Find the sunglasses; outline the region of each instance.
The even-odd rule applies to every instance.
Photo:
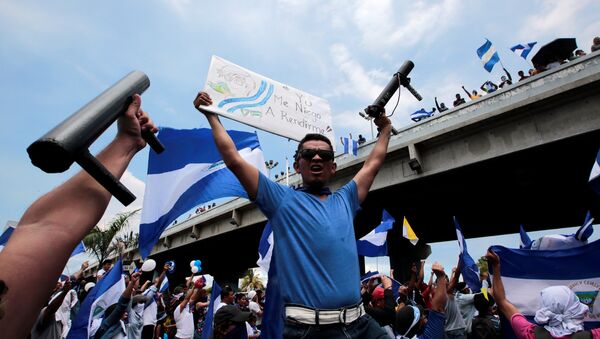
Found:
[[[315,155],[319,155],[319,157],[325,161],[328,161],[333,160],[334,156],[334,152],[330,150],[312,149],[303,149],[298,152],[298,155],[307,160],[309,160],[313,159]]]

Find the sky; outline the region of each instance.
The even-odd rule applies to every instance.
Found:
[[[575,37],[580,49],[589,52],[593,37],[600,34],[600,2],[591,0],[550,0],[481,2],[472,0],[400,1],[320,1],[314,0],[214,1],[168,0],[83,2],[61,1],[2,0],[0,4],[0,87],[1,109],[0,160],[5,169],[0,177],[0,227],[10,220],[17,220],[35,199],[59,184],[79,169],[76,164],[63,174],[47,174],[32,165],[25,150],[35,140],[132,70],[141,70],[149,76],[152,86],[142,95],[143,107],[159,126],[182,128],[208,127],[205,118],[191,105],[196,93],[204,87],[211,56],[217,55],[255,72],[328,100],[331,105],[335,136],[359,135],[370,137],[370,124],[356,114],[373,101],[405,60],[413,60],[412,85],[425,97],[421,103],[404,91],[391,121],[397,129],[412,125],[409,114],[421,108],[431,109],[434,97],[450,106],[455,93],[462,93],[460,87],[477,88],[486,80],[498,81],[503,72],[497,65],[491,73],[485,71],[475,52],[487,38],[496,46],[503,64],[516,79],[518,70],[531,68],[530,63],[513,54],[508,48],[518,43],[538,42],[531,55],[542,45],[558,37]],[[148,154],[147,148],[133,160],[123,181],[138,197],[129,209],[141,207]],[[297,144],[259,130],[259,138],[267,158],[283,164]],[[91,146],[92,153],[98,152],[116,133],[114,125]],[[226,128],[252,131],[250,127],[226,120]],[[106,220],[123,207],[118,203],[112,202]],[[396,101],[395,96],[386,107],[390,113]],[[274,172],[283,170],[281,164]]]

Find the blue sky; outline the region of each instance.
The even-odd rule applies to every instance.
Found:
[[[412,84],[425,97],[421,103],[404,93],[392,121],[397,128],[412,124],[409,114],[423,107],[431,109],[435,95],[448,105],[463,84],[469,89],[477,88],[485,80],[498,80],[502,72],[498,66],[488,75],[474,51],[488,38],[496,45],[503,63],[515,77],[518,70],[530,68],[529,64],[507,50],[513,44],[538,41],[536,48],[558,37],[576,37],[580,48],[589,53],[592,37],[600,34],[600,2],[591,0],[501,1],[492,2],[448,0],[428,1],[324,1],[308,0],[254,1],[192,1],[188,0],[108,1],[97,2],[6,0],[0,2],[0,93],[2,101],[0,119],[4,130],[0,137],[0,159],[4,169],[0,179],[0,221],[17,220],[34,199],[63,181],[78,169],[75,164],[67,173],[50,175],[32,166],[25,150],[29,144],[133,69],[145,71],[152,84],[143,96],[143,106],[159,125],[180,128],[207,127],[206,121],[192,106],[193,97],[204,85],[211,55],[218,55],[251,70],[328,100],[332,109],[336,136],[370,134],[369,124],[356,114],[372,102],[404,60],[413,60]],[[286,155],[291,155],[296,145],[282,138],[258,132],[266,157],[283,163]],[[131,164],[127,178],[123,180],[141,198],[146,169],[148,151],[144,150]],[[114,126],[92,146],[95,153],[115,134]],[[228,128],[253,130],[237,123],[226,122]],[[394,97],[388,106],[389,111],[395,102]]]

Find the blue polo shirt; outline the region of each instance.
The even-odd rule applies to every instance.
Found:
[[[360,282],[358,259],[353,223],[354,217],[359,207],[357,187],[353,180],[322,201],[316,196],[275,183],[260,173],[256,203],[269,220],[273,231],[275,246],[273,254],[275,256],[283,301],[322,309],[334,309],[356,304],[360,301],[359,280]]]

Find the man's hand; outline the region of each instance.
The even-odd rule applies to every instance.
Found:
[[[199,106],[209,106],[213,104],[212,100],[208,94],[209,93],[203,92],[199,92],[194,100],[194,107],[204,113],[206,113],[204,111],[200,110]]]
[[[374,122],[380,132],[383,132],[384,130],[391,131],[391,122],[387,116],[383,115],[380,116],[374,119]]]
[[[67,276],[67,278],[64,283],[63,288],[63,290],[66,294],[71,288],[71,282],[69,278]]]
[[[498,255],[490,249],[488,249],[486,256],[485,256],[488,262],[488,265],[492,265],[494,267],[499,267],[500,265],[500,259]]]
[[[392,283],[391,279],[387,276],[385,275],[381,275],[382,285],[384,289],[388,289],[392,287]]]
[[[82,272],[86,270],[89,266],[89,262],[87,260],[83,262],[80,268]]]
[[[444,275],[445,274],[444,269],[444,267],[438,262],[434,262],[432,266],[432,270],[436,276]]]
[[[130,281],[135,284],[136,283],[138,282],[141,276],[141,272],[136,272],[132,274],[130,278]]]
[[[118,129],[117,138],[130,141],[137,151],[145,147],[146,143],[141,136],[141,132],[147,130],[155,134],[158,130],[149,117],[148,114],[141,109],[141,97],[135,93],[132,103],[131,103],[123,116],[118,119]]]
[[[164,264],[163,268],[163,272],[165,272],[169,270],[170,269],[170,265],[166,264]]]

